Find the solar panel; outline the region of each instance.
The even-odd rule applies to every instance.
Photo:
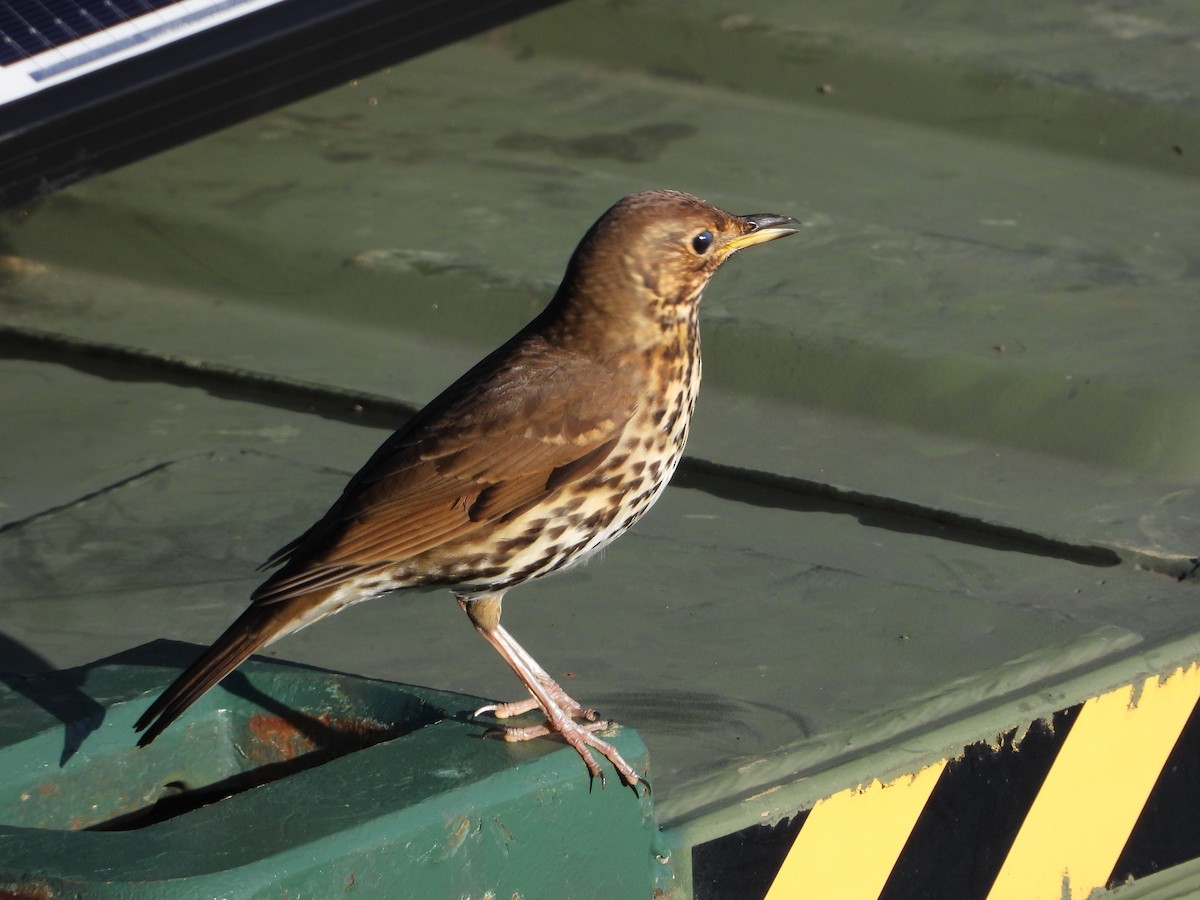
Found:
[[[281,0],[16,0],[0,5],[0,105],[58,83],[155,48],[273,4]]]
[[[13,0],[0,6],[0,65],[5,65],[49,51],[167,6],[173,5],[176,0],[53,0]]]
[[[0,0],[0,210],[43,197],[68,185],[350,79],[551,4],[557,0],[421,0],[407,3],[400,0]]]

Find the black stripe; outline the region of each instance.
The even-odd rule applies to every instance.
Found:
[[[1133,878],[1139,878],[1200,856],[1200,704],[1192,712],[1165,765],[1147,801],[1115,866],[1108,883],[1109,888]]]
[[[697,900],[756,900],[764,897],[775,879],[808,814],[807,810],[774,825],[757,825],[693,847],[692,852],[693,897]]]
[[[961,757],[948,763],[919,818],[881,894],[879,900],[928,900],[932,898],[985,899],[1082,705],[1056,713],[1050,720],[1035,721],[1018,744],[1014,746],[1015,731],[1006,734],[998,750],[984,741],[967,747]]]

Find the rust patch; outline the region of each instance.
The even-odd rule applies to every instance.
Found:
[[[384,727],[372,719],[350,717],[340,718],[327,713],[315,715],[299,712],[287,717],[274,714],[257,714],[246,719],[246,734],[235,746],[254,767],[205,785],[165,791],[153,804],[86,827],[90,831],[127,831],[161,822],[270,782],[313,768],[331,759],[363,749],[403,734],[409,729],[403,726]]]
[[[252,746],[244,748],[250,758],[257,762],[290,761],[315,749],[317,745],[311,736],[300,730],[297,726],[278,715],[259,714],[251,717],[248,721],[248,726],[252,739]]]
[[[250,717],[247,724],[251,739],[249,746],[242,747],[248,758],[257,763],[289,762],[318,750],[346,753],[374,745],[397,735],[397,729],[382,726],[373,720],[353,717],[339,718],[326,714],[294,720],[271,714],[259,714]]]
[[[53,900],[54,894],[50,887],[44,884],[20,884],[11,883],[0,886],[0,900]]]
[[[458,816],[448,824],[454,826],[449,835],[449,839],[442,847],[447,856],[454,855],[467,839],[471,830],[471,820],[465,816]]]

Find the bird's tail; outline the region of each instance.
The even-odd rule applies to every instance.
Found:
[[[289,631],[288,623],[277,606],[252,605],[158,697],[134,725],[135,731],[143,732],[137,746],[144,747],[150,743],[191,705],[235,669],[254,652]]]

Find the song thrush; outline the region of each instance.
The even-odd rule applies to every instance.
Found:
[[[556,732],[581,755],[593,779],[604,775],[589,749],[602,753],[631,787],[642,779],[598,733],[608,724],[569,697],[500,624],[501,599],[510,588],[580,563],[632,526],[660,496],[682,456],[700,380],[698,307],[702,292],[718,267],[736,251],[794,233],[799,222],[781,215],[731,215],[695,197],[675,191],[650,191],[626,197],[605,213],[583,237],[549,306],[515,336],[460,378],[386,441],[352,479],[324,517],[267,561],[282,566],[253,593],[251,605],[151,706],[135,725],[143,747],[257,649],[356,603],[402,588],[439,585],[450,588],[476,628],[506,661],[533,697],[479,709],[505,719],[540,707],[546,718],[541,726],[501,729],[506,739],[518,741]]]

